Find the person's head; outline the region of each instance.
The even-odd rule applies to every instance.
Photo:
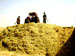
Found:
[[[27,19],[30,19],[30,17],[27,17]]]
[[[45,12],[44,13],[45,15]]]

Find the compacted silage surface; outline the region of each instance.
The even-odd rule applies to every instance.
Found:
[[[26,56],[28,55],[29,56],[56,56],[57,53],[66,42],[68,40],[72,33],[74,29],[73,27],[67,28],[69,27],[62,27],[50,24],[38,23],[28,23],[26,24],[21,24],[13,26],[9,26],[2,31],[0,33],[0,50],[9,51],[18,52],[14,55],[17,55],[15,56],[19,55],[17,53],[24,53],[20,55],[23,56],[21,55]],[[13,55],[15,54],[11,54]],[[26,55],[22,55],[24,54]]]

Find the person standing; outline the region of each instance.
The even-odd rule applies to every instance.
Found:
[[[15,23],[20,24],[20,16],[18,16],[17,21],[17,22]]]
[[[47,17],[44,11],[43,19],[43,23],[46,23]]]

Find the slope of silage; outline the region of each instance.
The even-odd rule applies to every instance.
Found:
[[[5,28],[4,27],[0,27],[0,31],[3,31]]]
[[[31,55],[34,56],[39,56],[37,55],[42,56],[40,55],[45,56],[49,56],[47,55],[51,56],[55,56],[58,51],[68,39],[72,33],[73,29],[73,28],[68,29],[66,28],[61,27],[54,25],[39,23],[29,23],[27,24],[22,24],[13,26],[7,27],[4,31],[0,32],[0,38],[2,45],[2,49],[6,49],[10,51],[13,51],[25,53],[31,56]]]

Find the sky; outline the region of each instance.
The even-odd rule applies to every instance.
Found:
[[[54,24],[62,26],[75,26],[75,0],[0,0],[0,27],[5,27],[15,25],[17,17],[20,16],[21,22],[21,24],[24,24],[24,21],[26,17],[27,17],[29,12],[36,12],[37,13],[41,23],[42,23],[43,19],[43,12],[45,12],[47,16],[47,24]]]

